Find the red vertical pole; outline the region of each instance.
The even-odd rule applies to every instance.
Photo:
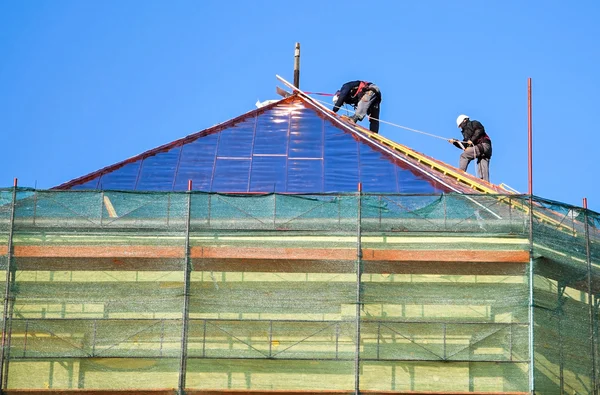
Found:
[[[532,93],[531,78],[528,78],[528,194],[531,195],[533,194],[533,187],[532,164]]]
[[[14,187],[17,187],[18,181],[18,179],[16,178],[14,178],[14,185],[13,183]]]
[[[587,198],[584,197],[583,200],[583,208],[586,209],[588,208],[587,202]]]
[[[192,180],[190,180],[192,179],[188,180],[188,191],[192,191]]]
[[[528,281],[529,285],[529,327],[528,331],[529,343],[529,389],[532,395],[535,393],[535,372],[534,345],[534,304],[533,279],[534,273],[533,250],[533,194],[532,159],[532,110],[531,87],[531,78],[528,78],[528,182],[529,204],[529,254],[530,258],[528,271],[529,277]]]

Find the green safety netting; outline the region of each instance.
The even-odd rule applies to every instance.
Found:
[[[0,190],[0,249],[3,280],[9,263],[13,274],[6,307],[3,389],[107,389],[116,390],[180,388],[203,390],[402,391],[527,392],[533,385],[539,394],[590,393],[598,379],[598,302],[599,217],[597,213],[538,198],[514,195],[470,195],[324,194],[314,195],[105,192],[16,190]],[[503,257],[512,254],[522,257],[515,261]],[[0,281],[3,296],[8,282]]]

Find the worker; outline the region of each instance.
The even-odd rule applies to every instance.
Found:
[[[334,107],[333,111],[337,113],[341,106],[345,104],[352,105],[356,110],[355,114],[349,118],[351,122],[355,123],[364,119],[365,115],[369,115],[370,125],[370,131],[377,134],[379,130],[379,117],[380,111],[381,93],[378,87],[374,84],[364,81],[351,81],[344,84],[336,93],[333,98]]]
[[[457,127],[461,129],[463,137],[462,141],[454,139],[449,139],[448,141],[463,151],[459,159],[459,168],[465,172],[469,164],[473,159],[477,159],[477,169],[479,178],[489,182],[489,164],[492,154],[492,145],[491,140],[485,131],[484,127],[480,122],[475,120],[471,121],[467,115],[459,115],[456,121]]]

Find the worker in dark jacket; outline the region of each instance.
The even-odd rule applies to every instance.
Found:
[[[381,93],[378,87],[374,84],[364,81],[351,81],[344,84],[336,93],[333,98],[334,107],[332,111],[337,112],[343,104],[347,104],[352,105],[356,110],[355,114],[349,119],[353,122],[362,121],[367,114],[369,116],[370,124],[370,131],[378,134],[379,126],[379,117],[380,111]]]
[[[467,115],[461,115],[456,119],[457,127],[461,128],[463,137],[462,141],[454,139],[447,140],[451,143],[464,151],[459,158],[459,168],[465,172],[469,164],[473,159],[477,159],[477,170],[479,178],[489,182],[489,164],[492,154],[492,145],[491,140],[486,133],[483,125],[479,122],[475,120],[471,121]]]

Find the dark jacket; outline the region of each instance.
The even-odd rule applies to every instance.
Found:
[[[340,88],[339,92],[338,99],[334,106],[333,111],[336,112],[345,104],[349,104],[356,107],[358,103],[362,97],[366,92],[371,84],[370,82],[362,81],[351,81],[346,83]]]
[[[462,129],[463,141],[464,142],[472,141],[474,145],[482,143],[487,140],[490,145],[491,141],[488,135],[486,134],[484,126],[478,121],[474,120],[473,121],[469,120]]]
[[[479,121],[473,120],[474,121],[468,120],[462,130],[463,140],[462,142],[464,147],[467,147],[467,143],[469,140],[476,146],[478,146],[478,150],[481,154],[481,156],[491,158],[492,153],[491,144],[491,140],[487,134],[483,125]],[[461,148],[458,143],[453,143],[457,148]],[[486,144],[485,146],[482,144]]]

